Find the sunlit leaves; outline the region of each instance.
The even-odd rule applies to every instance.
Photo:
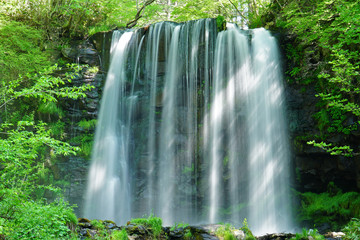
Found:
[[[333,144],[329,143],[321,142],[319,143],[314,141],[310,141],[306,143],[312,145],[316,147],[318,147],[324,150],[332,155],[343,155],[348,157],[352,157],[353,155],[353,150],[348,146],[333,146]]]
[[[282,13],[281,26],[285,26],[296,38],[297,51],[289,51],[289,60],[294,62],[292,68],[288,72],[299,83],[306,84],[304,76],[312,78],[313,82],[317,83],[316,87],[319,93],[317,95],[321,100],[323,108],[317,116],[327,116],[317,118],[323,134],[321,137],[323,139],[335,134],[341,134],[348,135],[358,130],[360,123],[356,120],[360,115],[360,110],[358,100],[360,96],[360,79],[359,75],[360,57],[360,9],[356,1],[342,0],[300,1],[293,0],[288,3],[283,10]],[[319,144],[309,143],[315,146],[323,148],[332,153],[350,156],[351,146],[345,146],[340,148],[332,147],[331,143],[327,143]],[[297,57],[303,55],[303,60]],[[323,131],[325,127],[327,131]]]

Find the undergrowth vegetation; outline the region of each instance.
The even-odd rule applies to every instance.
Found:
[[[224,224],[216,230],[215,234],[220,238],[226,240],[236,240],[236,238],[233,233],[233,231],[235,228],[229,224]]]
[[[360,238],[360,219],[358,218],[353,218],[342,230],[345,234],[346,235],[342,238],[345,240],[359,240]]]
[[[332,182],[328,185],[330,186],[328,191],[323,193],[318,193],[306,192],[300,194],[302,207],[300,215],[302,220],[314,222],[315,226],[320,226],[325,223],[330,225],[333,230],[339,230],[354,217],[360,216],[360,194],[357,192],[348,192],[344,193],[339,189],[334,186]]]
[[[62,69],[54,64],[47,49],[46,39],[44,29],[39,29],[34,26],[0,17],[0,138],[0,238],[13,239],[66,239],[70,237],[77,220],[73,212],[73,207],[62,200],[62,190],[57,187],[57,183],[48,169],[64,156],[73,155],[80,149],[64,141],[64,123],[58,121],[64,116],[58,101],[60,98],[77,99],[82,98],[91,87],[86,85],[76,87],[70,85],[73,79],[83,68],[77,65],[67,65]],[[4,1],[0,1],[0,5],[4,5]]]
[[[308,230],[304,228],[301,233],[296,233],[295,237],[294,237],[290,240],[306,240],[310,239],[315,240],[321,240],[325,239],[325,237],[319,233],[316,229],[310,229]]]
[[[162,219],[153,215],[154,214],[150,214],[150,216],[143,218],[139,218],[133,219],[129,222],[136,224],[142,225],[146,227],[149,227],[152,231],[154,238],[158,238],[160,235],[162,231]]]
[[[10,237],[7,239],[68,239],[71,235],[71,230],[75,230],[77,222],[77,218],[73,212],[73,206],[69,206],[65,201],[60,200],[49,204],[39,201],[28,201],[18,206],[15,213],[12,216],[14,220],[8,222],[4,222],[5,229],[4,234]]]

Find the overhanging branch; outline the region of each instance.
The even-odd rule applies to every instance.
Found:
[[[153,3],[156,0],[147,0],[142,7],[138,10],[136,16],[135,14],[135,18],[126,24],[126,28],[133,28],[137,23],[139,19],[143,16],[142,13],[145,8],[149,5]]]
[[[243,14],[231,0],[228,1],[233,5],[233,6],[240,16],[247,22],[248,22],[248,20]]]

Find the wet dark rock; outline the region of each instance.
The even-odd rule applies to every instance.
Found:
[[[296,234],[288,233],[276,233],[272,234],[268,234],[263,236],[257,237],[258,240],[288,240],[296,236],[294,235]]]
[[[125,227],[125,228],[129,235],[144,235],[149,233],[148,228],[147,230],[144,226],[135,224],[130,224],[126,226]]]
[[[116,224],[115,222],[109,220],[105,220],[104,222],[103,220],[103,224],[107,229],[111,229],[111,230],[115,229],[119,229],[119,228]]]
[[[287,110],[287,116],[289,124],[290,139],[290,145],[292,149],[293,167],[294,175],[296,175],[295,190],[303,192],[309,191],[314,192],[325,192],[329,182],[334,182],[338,187],[344,191],[358,191],[360,188],[360,164],[357,164],[356,157],[351,159],[341,156],[333,156],[320,148],[307,144],[308,141],[313,140],[311,136],[320,134],[317,125],[318,124],[314,116],[320,109],[317,105],[319,100],[316,96],[315,86],[311,85],[302,86],[296,83],[285,83],[285,95]],[[345,140],[339,134],[335,138],[329,139],[336,145],[344,145]]]
[[[128,225],[119,227],[114,222],[106,220],[107,221],[98,221],[104,226],[104,230],[99,230],[94,227],[89,220],[85,219],[79,219],[79,223],[77,229],[78,237],[81,239],[94,239],[101,234],[101,231],[106,232],[110,235],[113,231],[117,231],[125,229],[128,235],[129,239],[137,240],[141,240],[154,239],[151,227],[146,227],[140,224],[136,224],[130,223]],[[191,232],[192,239],[201,240],[216,240],[220,239],[215,235],[216,230],[223,225],[208,225],[206,226],[190,226],[182,227],[174,229],[169,227],[163,227],[162,232],[159,238],[160,239],[177,240],[186,239],[186,233]],[[244,233],[240,230],[235,230],[234,232],[236,239],[245,239]]]
[[[79,42],[74,42],[71,46],[67,48],[63,48],[61,51],[63,56],[64,57],[70,60],[75,63],[83,64],[87,64],[91,66],[99,66],[100,64],[100,58],[92,43],[90,41],[86,40],[86,41]]]

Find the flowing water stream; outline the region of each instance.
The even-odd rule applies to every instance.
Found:
[[[257,234],[286,231],[292,229],[289,192],[290,179],[289,172],[290,155],[287,136],[280,62],[276,41],[265,29],[241,30],[236,25],[228,24],[227,30],[217,33],[215,19],[204,19],[180,24],[165,22],[152,25],[147,31],[123,32],[115,31],[112,39],[111,62],[102,98],[88,182],[84,215],[89,218],[109,219],[123,225],[132,218],[153,214],[162,218],[165,226],[180,222],[193,224],[229,222],[239,227],[247,217],[251,230]]]

